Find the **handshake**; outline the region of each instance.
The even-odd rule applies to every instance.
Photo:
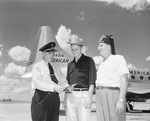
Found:
[[[74,86],[77,84],[75,84],[67,86],[64,90],[66,93],[70,93],[74,90]]]
[[[54,91],[59,93],[65,91],[66,93],[70,93],[74,90],[74,86],[77,84],[72,84],[74,85],[70,85],[66,87],[61,86],[57,85],[54,87]]]

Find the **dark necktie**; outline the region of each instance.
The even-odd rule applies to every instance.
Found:
[[[49,67],[50,74],[52,81],[56,83],[57,85],[58,81],[54,73],[54,71],[51,65],[49,64],[51,63],[48,63],[48,67]]]

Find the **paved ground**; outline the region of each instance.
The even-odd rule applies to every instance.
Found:
[[[28,102],[0,102],[0,121],[31,121],[30,114],[30,103]],[[150,113],[127,113],[127,121],[150,121]],[[58,121],[66,121],[65,118],[65,112],[61,110],[60,113],[60,120]],[[92,112],[92,117],[91,121],[96,121],[96,117],[95,112]],[[144,103],[145,108],[146,107],[150,106],[150,104],[145,105]]]

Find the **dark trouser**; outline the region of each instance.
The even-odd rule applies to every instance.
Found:
[[[59,115],[60,99],[58,93],[52,92],[46,92],[38,90],[36,90],[33,97],[32,96],[31,111],[31,115],[32,121],[58,121],[59,119]]]

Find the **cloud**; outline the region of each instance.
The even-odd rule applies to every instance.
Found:
[[[130,63],[127,65],[128,69],[137,69],[135,66]]]
[[[3,54],[2,53],[3,49],[3,45],[1,43],[0,46],[0,58]]]
[[[61,25],[58,30],[57,35],[55,36],[58,43],[61,48],[66,52],[70,54],[71,54],[70,45],[68,43],[71,37],[71,30],[66,28],[65,26]]]
[[[3,75],[1,76],[0,77],[0,85],[9,85],[7,86],[12,85],[13,85],[20,82],[19,81],[18,79],[13,79],[8,77],[4,75]]]
[[[19,66],[15,64],[12,62],[7,65],[9,66],[6,66],[5,70],[4,68],[4,74],[10,77],[19,77],[24,74],[25,70],[25,67]]]
[[[147,9],[150,4],[150,0],[94,0],[92,1],[97,1],[104,2],[109,4],[113,4],[113,3],[123,8],[132,10],[133,11],[141,11]]]
[[[84,19],[85,21],[85,11],[80,11],[78,18],[79,19],[83,21]]]
[[[19,80],[21,79],[13,79],[8,77],[4,75],[3,75],[1,76],[0,77],[0,91],[2,92],[17,93],[30,90],[31,88],[31,83],[29,82],[23,82]]]
[[[61,48],[66,52],[71,55],[72,55],[72,53],[70,48],[70,44],[67,43],[72,39],[77,38],[77,37],[80,38],[78,35],[72,34],[71,35],[71,30],[66,28],[65,26],[61,25],[58,30],[57,35],[55,36],[58,43]],[[85,53],[87,49],[88,48],[84,46],[82,49],[82,52]]]
[[[100,56],[96,56],[94,57],[93,58],[93,59],[95,63],[96,64],[100,65],[103,60],[104,59]]]
[[[28,88],[31,86],[27,85],[18,85],[16,88],[15,86],[13,92],[15,93],[24,92],[22,91],[27,91],[31,88]]]
[[[0,50],[0,58],[2,56],[2,52]]]
[[[31,51],[25,47],[17,46],[12,48],[11,48],[8,53],[11,58],[16,61],[28,61],[29,57],[31,53]]]
[[[143,68],[139,68],[135,66],[130,63],[127,65],[127,67],[129,70],[131,70],[129,69],[134,70],[145,71],[149,71],[148,70],[147,68],[141,69]]]
[[[102,63],[103,59],[103,57],[101,56],[95,56],[94,58],[93,56],[94,63],[95,61],[96,69],[98,70],[99,65]]]
[[[4,47],[2,46],[4,45],[0,44],[0,49]]]
[[[150,61],[150,56],[149,56],[144,60],[149,61]]]
[[[2,67],[2,63],[0,63],[0,69]]]

